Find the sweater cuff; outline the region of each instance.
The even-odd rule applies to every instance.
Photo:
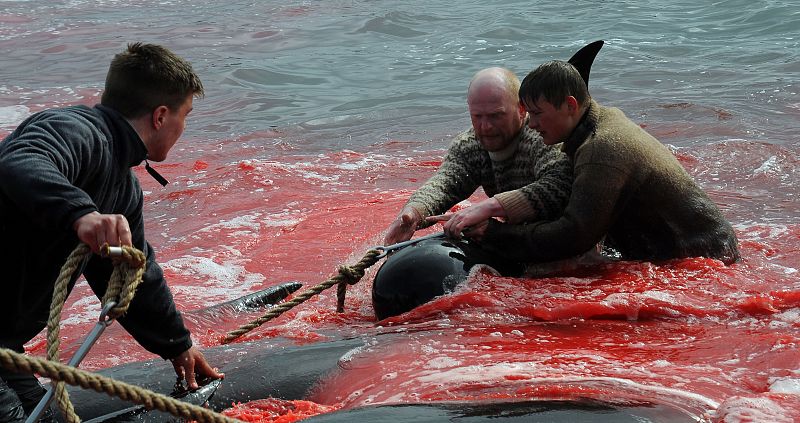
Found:
[[[411,208],[415,210],[423,220],[426,217],[431,215],[429,211],[427,209],[423,204],[414,202],[412,202],[405,204],[407,205],[403,208]]]
[[[517,189],[513,191],[508,191],[496,194],[494,197],[503,208],[506,214],[506,219],[508,223],[515,224],[534,220],[536,217],[536,213],[523,193]]]
[[[426,222],[425,218],[432,215],[423,204],[419,203],[414,203],[408,202],[403,208],[411,208],[417,212],[420,218],[417,226],[415,229],[417,230],[427,228],[433,224]]]

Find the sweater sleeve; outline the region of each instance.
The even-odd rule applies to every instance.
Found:
[[[82,164],[97,163],[99,147],[94,143],[100,135],[89,126],[65,115],[44,119],[35,119],[42,115],[33,118],[5,140],[0,151],[0,188],[4,197],[43,228],[58,230],[68,228],[79,217],[98,209],[88,194],[76,186],[80,179],[91,173],[93,169],[82,169]]]
[[[491,220],[481,242],[488,248],[494,250],[513,260],[528,262],[542,262],[569,258],[586,252],[600,242],[610,227],[618,204],[628,177],[626,172],[605,164],[586,164],[575,168],[575,177],[569,202],[562,216],[556,220],[525,225],[505,224]]]
[[[534,166],[533,182],[518,189],[499,193],[494,196],[506,212],[507,221],[512,224],[545,220],[553,220],[562,214],[569,199],[572,183],[572,165],[567,155],[557,149],[545,145],[537,140],[534,144],[534,150],[529,154],[531,162],[530,166]]]
[[[469,197],[480,185],[480,167],[477,162],[480,158],[481,151],[477,147],[477,143],[472,143],[467,135],[469,131],[458,137],[451,145],[441,165],[434,175],[429,179],[416,191],[409,198],[407,205],[415,208],[424,217],[443,213],[459,202]]]
[[[152,247],[145,241],[142,214],[142,200],[140,196],[138,204],[132,213],[127,214],[133,238],[133,245],[142,250],[147,258],[146,268],[141,282],[126,314],[119,318],[119,322],[145,349],[166,359],[173,358],[190,348],[192,344],[189,331],[185,326],[181,315],[177,309],[161,268],[157,263]],[[113,269],[111,261],[94,255],[83,273],[98,298],[102,298],[107,288],[107,282]]]

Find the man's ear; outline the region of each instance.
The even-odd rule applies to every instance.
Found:
[[[565,102],[568,108],[568,110],[570,114],[574,114],[578,112],[579,110],[579,105],[577,99],[573,96],[567,96],[565,100]]]
[[[161,105],[156,108],[152,113],[152,124],[154,129],[159,130],[162,126],[166,118],[166,115],[169,110],[167,106]]]
[[[527,114],[526,108],[525,108],[524,104],[520,101],[518,104],[518,112],[521,118],[524,120]]]

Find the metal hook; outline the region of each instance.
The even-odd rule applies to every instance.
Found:
[[[110,325],[115,319],[109,316],[110,311],[118,304],[114,301],[109,301],[102,309],[100,314],[98,318],[98,324],[102,324],[106,326],[106,327]]]
[[[98,321],[95,325],[79,348],[68,362],[68,366],[77,367],[84,358],[106,328],[113,323],[115,319],[107,315],[117,304],[115,301],[109,301],[102,309]],[[53,399],[54,391],[52,383],[47,388],[45,394],[31,413],[25,423],[33,423],[38,421],[40,417],[44,414],[45,410]]]

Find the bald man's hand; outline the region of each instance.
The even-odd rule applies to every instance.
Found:
[[[391,224],[384,239],[384,246],[386,246],[411,239],[419,224],[422,220],[422,216],[413,207],[407,206],[401,212],[395,220]]]

